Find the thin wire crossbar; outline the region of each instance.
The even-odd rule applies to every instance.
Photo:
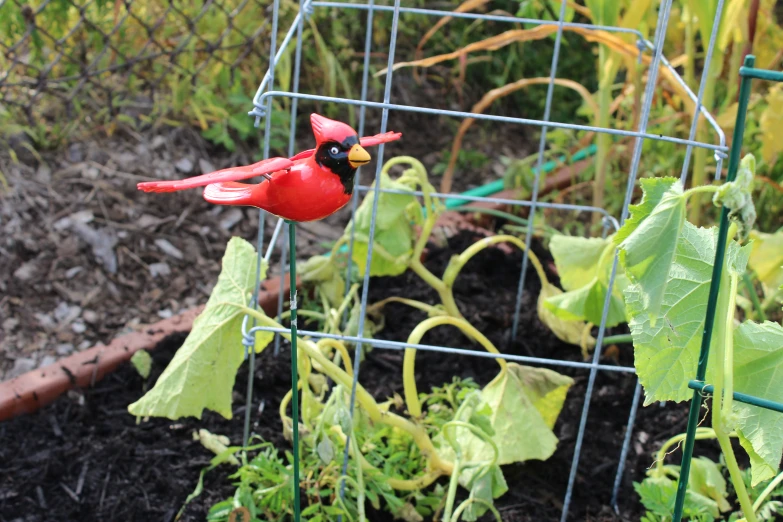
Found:
[[[572,130],[593,132],[632,138],[642,138],[711,150],[717,153],[722,158],[729,150],[725,144],[711,144],[693,140],[651,133],[560,122],[547,122],[536,119],[467,112],[380,102],[366,101],[320,95],[271,90],[264,92],[258,99],[258,105],[247,114],[257,118],[257,124],[266,114],[265,103],[270,99],[276,97],[295,99],[300,99],[355,106],[363,106],[373,108],[453,117],[467,119],[467,118],[540,127],[551,127]]]
[[[433,197],[466,201],[493,202],[530,208],[531,222],[538,208],[599,213],[604,219],[604,238],[610,228],[617,230],[627,217],[639,171],[642,145],[646,139],[686,146],[686,158],[695,147],[712,151],[716,164],[716,177],[720,177],[728,149],[724,132],[702,103],[706,76],[702,77],[698,95],[694,93],[663,54],[663,44],[673,0],[660,0],[654,39],[650,40],[634,29],[565,22],[562,2],[558,21],[535,20],[518,17],[401,7],[400,0],[395,0],[394,6],[378,6],[371,0],[367,3],[352,3],[300,0],[300,11],[273,56],[272,61],[253,98],[253,109],[248,113],[259,127],[261,118],[266,118],[264,138],[264,158],[268,157],[272,101],[276,96],[292,99],[289,150],[293,154],[293,141],[296,130],[298,100],[304,100],[359,107],[359,134],[364,135],[367,108],[382,109],[380,133],[386,130],[389,111],[398,111],[534,126],[542,129],[538,155],[542,158],[546,148],[546,132],[548,127],[602,133],[635,139],[635,143],[621,215],[619,220],[600,207],[538,202],[535,192],[529,201],[436,193]],[[638,126],[635,130],[616,129],[549,121],[553,99],[552,93],[560,53],[553,54],[546,102],[542,119],[522,118],[437,109],[391,103],[390,93],[394,72],[394,54],[400,13],[514,23],[557,26],[556,51],[564,28],[581,28],[636,35],[640,62],[644,51],[652,52]],[[367,20],[361,100],[300,93],[295,77],[292,92],[274,90],[273,72],[296,33],[295,71],[300,70],[302,42],[302,25],[313,13],[315,8],[367,10]],[[371,260],[379,194],[399,192],[380,188],[378,182],[370,186],[360,183],[360,168],[351,205],[352,215],[356,212],[359,196],[370,192],[374,194],[368,243],[368,255],[362,287],[359,327],[356,336],[343,336],[304,331],[300,333],[315,338],[331,338],[355,343],[352,405],[359,379],[359,359],[362,345],[398,350],[408,348],[451,354],[588,370],[589,375],[562,513],[561,521],[566,522],[575,483],[597,371],[634,374],[634,368],[600,364],[610,298],[617,274],[618,260],[615,255],[593,356],[591,362],[578,362],[504,354],[495,354],[448,347],[405,343],[366,338],[364,334],[364,322],[369,285],[369,264]],[[658,74],[661,69],[666,69],[695,105],[693,127],[702,116],[716,134],[717,144],[700,142],[693,133],[685,139],[648,132],[647,127]],[[389,42],[386,79],[382,101],[368,101],[369,61],[372,49],[374,12],[393,13]],[[615,508],[636,415],[640,401],[641,387],[637,380],[614,481],[612,504]],[[247,319],[241,329],[248,340],[254,331],[288,333],[287,329],[256,326],[249,329]],[[703,68],[709,69],[717,31],[712,31]],[[384,148],[381,144],[377,153],[376,180],[382,167]],[[524,280],[521,276],[514,318],[517,322]],[[353,228],[350,232],[348,268],[350,272],[354,233]],[[715,17],[721,19],[724,0],[719,0]],[[542,169],[534,169],[537,185]],[[343,462],[344,470],[348,461],[347,444]],[[286,271],[281,255],[281,279]],[[277,40],[276,24],[271,39]],[[280,300],[278,316],[283,312]],[[688,170],[683,168],[683,180]]]
[[[364,343],[375,348],[395,350],[413,349],[425,351],[492,359],[499,359],[516,362],[583,369],[597,369],[610,372],[635,374],[635,368],[631,366],[620,366],[544,358],[500,353],[500,354],[465,349],[379,339],[353,336],[330,334],[315,331],[303,330],[298,330],[300,336],[307,336],[320,339],[332,339],[352,343]],[[246,329],[247,320],[243,325],[243,338],[247,339],[252,343],[254,334],[258,332],[289,333],[289,328],[258,326]]]

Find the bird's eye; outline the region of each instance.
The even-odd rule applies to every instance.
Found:
[[[333,155],[338,155],[340,151],[338,147],[334,146],[330,148],[330,154]]]

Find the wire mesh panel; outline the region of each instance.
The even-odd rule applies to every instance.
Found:
[[[327,2],[306,0],[300,4],[300,12],[282,39],[281,47],[276,47],[279,1],[274,2],[272,40],[273,60],[255,94],[250,114],[259,126],[264,122],[264,154],[268,157],[273,99],[292,99],[290,136],[293,141],[299,100],[359,108],[359,136],[366,134],[366,109],[381,110],[380,133],[387,132],[389,113],[395,111],[411,112],[424,117],[436,116],[523,125],[540,130],[538,163],[531,195],[528,201],[438,193],[430,195],[435,198],[491,202],[529,208],[530,213],[515,306],[512,337],[520,336],[519,320],[535,215],[540,208],[599,214],[604,226],[604,234],[617,230],[627,218],[639,174],[643,149],[646,139],[672,143],[686,148],[686,162],[681,173],[684,179],[688,171],[688,162],[693,148],[702,148],[713,152],[716,164],[716,176],[720,176],[727,150],[724,133],[701,103],[724,2],[718,2],[711,39],[707,44],[706,62],[698,93],[692,92],[663,53],[665,35],[669,26],[672,0],[662,0],[659,6],[654,38],[650,41],[637,31],[621,27],[601,26],[565,22],[566,1],[560,4],[559,18],[556,22],[490,14],[477,14],[405,7],[397,0],[391,5],[377,5],[371,0],[366,3]],[[396,103],[392,96],[396,45],[399,35],[400,17],[403,13],[407,16],[440,17],[448,16],[513,24],[520,23],[556,27],[553,58],[551,63],[544,111],[538,119],[505,115],[481,114]],[[640,62],[643,58],[649,64],[637,129],[630,130],[552,121],[552,108],[564,29],[630,34],[636,36]],[[588,131],[633,139],[634,143],[622,209],[617,217],[603,208],[538,201],[544,153],[548,146],[547,134],[550,129],[566,129]],[[340,10],[358,9],[367,12],[362,87],[358,100],[312,93],[301,93],[295,76],[292,91],[275,90],[275,67],[290,44],[295,41],[295,70],[300,71],[304,21],[317,9]],[[362,346],[393,350],[414,349],[436,352],[455,357],[487,357],[544,366],[576,368],[587,373],[587,384],[561,517],[562,522],[567,520],[580,466],[581,450],[598,372],[634,373],[634,367],[600,364],[612,289],[616,279],[619,258],[615,254],[593,356],[590,362],[578,362],[549,358],[502,354],[498,355],[446,346],[412,344],[367,338],[365,320],[370,284],[370,270],[378,210],[379,194],[395,191],[362,182],[358,175],[351,206],[355,218],[359,198],[371,191],[374,195],[366,264],[362,281],[358,330],[355,336],[335,336],[312,331],[298,332],[316,338],[334,338],[355,344],[353,381],[350,410],[353,415],[357,386],[361,379],[359,365]],[[649,130],[649,117],[655,95],[658,76],[663,71],[670,81],[676,82],[695,106],[695,115],[688,140],[661,134]],[[613,486],[612,505],[616,504],[642,388],[636,384]],[[369,60],[373,51],[388,52],[382,99],[372,100],[368,96]],[[392,21],[387,47],[374,50],[374,18],[391,15]],[[695,141],[697,122],[702,115],[718,137],[717,144]],[[375,180],[380,175],[385,150],[382,144],[378,150]],[[259,327],[244,331],[246,338],[252,339],[251,332],[258,330],[269,330],[281,333],[287,329]],[[349,443],[345,443],[344,470],[349,460]],[[354,237],[352,232],[349,248],[353,248]],[[294,259],[296,254],[292,251],[286,254]],[[292,140],[288,153],[294,153]]]

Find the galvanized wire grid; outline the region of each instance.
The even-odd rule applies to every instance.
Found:
[[[262,0],[212,0],[194,4],[172,0],[151,2],[84,0],[44,0],[39,3],[29,3],[18,0],[0,0],[0,105],[21,108],[32,125],[48,108],[40,103],[46,99],[58,99],[70,117],[75,106],[87,103],[116,115],[129,101],[138,101],[140,96],[153,97],[167,78],[176,77],[195,85],[208,66],[218,63],[228,69],[232,79],[240,65],[266,59],[266,32],[269,25],[252,22],[264,17],[269,2]],[[122,78],[133,75],[134,81],[129,83]]]
[[[605,234],[620,227],[627,217],[639,169],[643,144],[646,139],[675,143],[686,146],[686,157],[681,179],[686,180],[689,159],[694,147],[713,151],[716,164],[716,178],[720,177],[723,161],[727,156],[725,134],[701,103],[725,0],[719,0],[698,94],[694,94],[663,54],[663,43],[670,18],[672,0],[660,0],[654,39],[650,41],[633,29],[564,22],[566,2],[562,2],[557,22],[522,18],[402,7],[399,0],[394,0],[394,6],[380,6],[369,0],[367,4],[300,0],[300,12],[285,35],[280,46],[276,48],[279,0],[274,0],[271,63],[254,97],[254,107],[248,114],[255,117],[257,126],[265,117],[264,152],[268,158],[272,103],[274,97],[292,99],[289,154],[293,154],[293,138],[296,129],[297,101],[301,99],[360,107],[358,135],[365,132],[365,110],[369,107],[383,110],[379,132],[386,132],[390,110],[529,125],[541,128],[538,163],[531,199],[526,201],[437,193],[432,197],[492,202],[529,207],[530,216],[525,245],[530,246],[534,216],[538,207],[596,213],[602,216]],[[478,20],[539,25],[558,25],[544,112],[541,119],[533,119],[445,110],[391,103],[391,90],[400,12],[437,17],[449,16]],[[550,121],[554,83],[557,73],[563,27],[579,27],[637,35],[639,52],[652,52],[652,57],[637,131],[630,131]],[[590,206],[537,202],[542,158],[547,145],[547,131],[550,127],[589,131],[634,138],[635,142],[624,202],[619,220],[604,209]],[[359,100],[300,93],[296,74],[291,92],[274,90],[274,68],[296,34],[295,71],[299,71],[301,63],[302,23],[317,9],[359,9],[367,11],[367,26],[361,96]],[[382,189],[377,183],[372,187],[361,184],[358,174],[351,208],[355,212],[359,198],[371,190],[374,195],[366,265],[362,288],[358,332],[356,336],[339,336],[300,330],[300,334],[318,338],[332,338],[355,343],[354,376],[351,398],[352,415],[359,374],[359,357],[363,344],[382,349],[401,350],[407,348],[473,357],[486,357],[546,366],[578,368],[588,371],[589,376],[560,522],[566,522],[574,488],[597,371],[635,373],[635,368],[600,364],[610,298],[617,271],[618,257],[614,257],[602,318],[591,363],[502,354],[498,355],[449,347],[406,343],[364,338],[364,321],[369,289],[369,272],[380,192],[393,193],[397,191]],[[689,138],[685,139],[646,132],[660,66],[667,68],[696,105],[696,114],[704,117],[718,136],[717,145],[694,140],[698,117],[694,117]],[[373,17],[377,14],[391,13],[393,17],[388,49],[388,69],[382,101],[368,100],[368,70],[373,38]],[[615,477],[611,502],[617,511],[617,499],[642,389],[637,382]],[[529,255],[524,251],[514,315],[513,338],[518,334],[519,316]],[[255,327],[242,331],[251,344],[254,331],[289,332],[282,328]],[[285,251],[284,235],[281,242],[281,278],[285,272],[285,257],[296,253]],[[282,225],[280,219],[265,257],[269,258]],[[384,145],[377,152],[376,179],[383,165]],[[263,230],[264,211],[260,211],[259,231]],[[349,459],[346,443],[344,469]],[[260,231],[258,248],[261,253],[262,235]],[[251,348],[249,357],[254,365],[254,352]],[[283,313],[281,297],[277,313]],[[353,245],[353,231],[351,231],[350,249]],[[274,350],[279,351],[279,337]],[[249,383],[249,401],[252,393]]]

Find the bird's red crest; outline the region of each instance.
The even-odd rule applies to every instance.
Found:
[[[317,144],[320,145],[325,142],[334,141],[341,143],[347,138],[352,136],[357,137],[357,133],[351,127],[344,123],[326,118],[313,112],[311,115],[311,123]]]

